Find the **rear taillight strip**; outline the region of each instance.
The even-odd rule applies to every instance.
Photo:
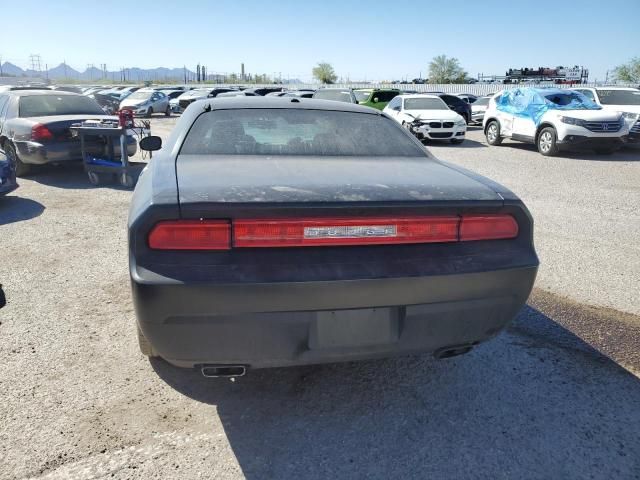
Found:
[[[149,235],[149,248],[162,250],[227,250],[233,247],[238,248],[373,245],[424,243],[440,243],[464,241],[492,240],[514,238],[518,236],[518,224],[511,215],[493,215],[431,216],[367,218],[310,218],[276,219],[242,219],[231,222],[223,220],[191,220],[163,221],[156,224]]]

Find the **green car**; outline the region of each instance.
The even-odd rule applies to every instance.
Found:
[[[359,104],[371,107],[382,111],[385,107],[393,98],[401,93],[399,89],[380,89],[367,88],[363,89],[354,89],[354,93]]]

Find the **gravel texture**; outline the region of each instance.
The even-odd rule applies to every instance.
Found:
[[[139,354],[127,272],[126,221],[130,191],[115,187],[91,187],[80,169],[49,167],[33,178],[20,180],[21,188],[0,201],[0,235],[3,245],[0,276],[9,303],[0,312],[0,479],[21,478],[482,478],[553,478],[640,479],[640,296],[638,291],[640,268],[640,151],[627,151],[604,157],[589,153],[546,159],[527,146],[508,143],[500,147],[487,147],[479,130],[473,128],[463,146],[437,145],[430,148],[437,156],[489,176],[511,188],[526,201],[536,220],[536,245],[542,261],[536,292],[508,331],[465,356],[437,362],[427,355],[357,363],[256,371],[236,381],[203,379],[194,372],[177,369],[158,359],[150,362]],[[176,119],[153,118],[153,132],[166,136]]]

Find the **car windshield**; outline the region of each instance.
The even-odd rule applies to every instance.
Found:
[[[353,92],[358,102],[362,102],[366,101],[369,97],[371,93],[371,91],[357,91],[357,90]]]
[[[578,109],[582,105],[591,103],[583,94],[576,92],[564,92],[560,93],[555,93],[544,96],[546,100],[556,105],[561,106],[568,106],[574,104]]]
[[[96,115],[94,114],[103,115],[104,111],[94,100],[88,97],[80,95],[34,95],[30,96],[21,96],[19,103],[19,117],[25,117],[48,116],[61,115],[87,114]]]
[[[351,102],[351,96],[349,91],[331,90],[319,90],[314,94],[313,98],[319,99],[339,101],[346,102]]]
[[[437,98],[408,98],[404,100],[404,110],[447,110],[448,108],[446,104],[441,99]]]
[[[597,91],[600,101],[604,105],[640,105],[640,90],[604,90],[598,89]]]
[[[148,91],[141,91],[139,90],[134,92],[128,96],[128,99],[135,100],[144,100],[149,99],[154,92]]]
[[[488,105],[490,98],[488,97],[483,97],[478,99],[474,102],[474,106],[484,106]]]
[[[393,121],[383,116],[350,112],[292,109],[240,109],[236,110],[216,110],[201,114],[194,123],[181,149],[181,154],[202,155],[287,155],[310,156],[388,156],[417,157],[425,154],[408,135],[396,126]]]

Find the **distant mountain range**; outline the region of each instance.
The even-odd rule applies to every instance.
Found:
[[[98,82],[106,79],[114,81],[120,81],[124,80],[137,82],[148,81],[184,81],[185,77],[185,72],[188,79],[195,79],[196,74],[188,69],[178,68],[168,68],[162,67],[151,69],[127,68],[122,71],[109,71],[105,72],[95,67],[89,67],[85,71],[81,72],[63,63],[46,71],[44,70],[40,72],[29,69],[25,70],[9,62],[5,62],[0,67],[0,76],[31,77],[37,77],[48,78],[52,80],[58,80],[69,79],[87,81],[94,81]]]

